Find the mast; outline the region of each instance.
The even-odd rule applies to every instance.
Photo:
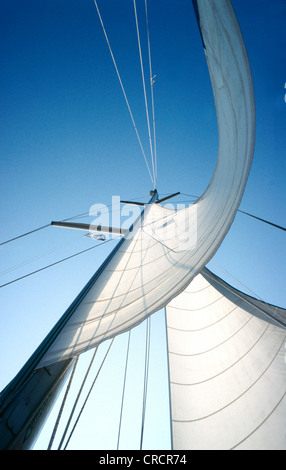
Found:
[[[51,346],[88,292],[125,241],[123,236],[115,247],[54,327],[15,377],[0,394],[0,450],[24,450],[31,449],[41,430],[64,382],[72,367],[73,358],[57,362],[48,366],[37,368],[42,358]],[[158,198],[158,193],[156,189],[150,192],[151,197],[148,204],[155,202]],[[144,208],[139,217],[143,220]]]

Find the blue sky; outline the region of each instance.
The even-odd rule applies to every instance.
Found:
[[[94,203],[110,204],[112,196],[117,195],[124,199],[148,199],[152,186],[97,15],[93,0],[14,1],[0,3],[1,55],[0,91],[1,95],[0,200],[1,213],[0,242],[51,222],[87,212]],[[178,191],[199,196],[207,186],[215,166],[217,151],[217,125],[211,85],[191,0],[157,0],[149,3],[149,23],[153,72],[157,75],[154,87],[158,165],[158,190],[161,195]],[[285,226],[286,78],[286,5],[284,0],[232,0],[246,45],[253,77],[256,106],[256,145],[254,158],[241,209]],[[111,243],[0,289],[1,319],[0,348],[1,358],[1,389],[11,380],[108,254]],[[240,281],[265,301],[285,307],[285,233],[238,213],[231,229],[214,258],[209,264],[209,268],[235,286],[245,290],[236,280]],[[133,6],[133,1],[99,0],[98,4],[142,142],[148,156],[148,138]],[[1,247],[1,285],[34,270],[92,246],[94,241],[83,236],[82,232],[53,228],[49,228]],[[144,2],[140,0],[137,5],[145,69],[148,76],[144,10]],[[159,368],[164,360],[164,341],[157,341],[154,352]],[[151,322],[163,338],[161,318],[158,314]],[[155,448],[165,445],[160,442],[161,424],[157,419],[156,443]],[[156,384],[154,393],[158,411],[161,398]],[[143,326],[137,333],[143,343],[144,333]],[[152,377],[163,382],[155,368]],[[189,199],[181,194],[177,201]],[[126,344],[122,338],[123,351]],[[229,272],[235,279],[227,277]]]

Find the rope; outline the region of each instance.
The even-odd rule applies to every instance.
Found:
[[[136,0],[133,0],[135,17],[136,24],[137,36],[139,52],[142,79],[144,96],[147,122],[149,139],[151,156],[152,161],[153,173],[153,179],[154,189],[156,189],[155,174],[154,158],[153,156],[152,141],[150,127],[149,116],[147,99],[146,90],[145,80],[144,76],[144,72],[142,56],[141,46],[139,30],[137,13],[136,4]]]
[[[125,392],[126,381],[127,371],[128,360],[129,356],[130,340],[131,334],[131,330],[129,330],[128,341],[127,348],[126,359],[125,368],[123,385],[122,398],[120,414],[119,425],[118,435],[117,446],[117,451],[119,448],[119,443],[120,439],[121,427],[122,419],[123,407]]]
[[[145,365],[144,378],[143,399],[142,415],[141,432],[140,446],[140,450],[142,450],[143,439],[145,422],[146,406],[147,397],[148,377],[149,367],[150,345],[150,321],[151,317],[148,317],[146,321],[146,338],[145,359]]]
[[[116,63],[110,44],[107,35],[101,16],[99,10],[96,0],[94,0],[95,7],[96,7],[99,18],[103,31],[111,56],[114,65],[119,81],[125,100],[136,134],[147,168],[151,179],[152,184],[154,185],[154,181],[152,177],[151,173],[146,157],[140,138],[138,132],[128,100],[125,91]]]
[[[70,389],[74,375],[76,368],[78,362],[79,356],[77,356],[75,361],[70,379],[64,396],[61,407],[59,411],[57,419],[53,430],[49,444],[47,450],[51,450],[52,445],[57,431],[58,427],[62,414],[64,408]]]
[[[105,355],[103,360],[101,364],[94,380],[91,386],[84,402],[76,420],[68,439],[65,445],[64,449],[65,451],[74,431],[77,425],[81,415],[83,411],[89,397],[96,381],[98,377],[104,363],[112,345],[114,340],[114,338],[113,338]]]

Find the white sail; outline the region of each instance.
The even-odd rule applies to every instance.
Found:
[[[285,355],[286,329],[286,310],[272,306],[242,293],[231,287],[205,268],[185,290],[166,307],[169,355],[173,445],[173,449],[208,449],[212,450],[247,449],[286,449],[286,430],[285,426],[286,406],[286,378]]]
[[[178,295],[201,270],[217,250],[229,229],[234,218],[242,197],[251,165],[254,147],[255,123],[255,114],[252,81],[247,56],[240,31],[231,4],[229,0],[206,1],[198,0],[197,4],[200,27],[213,88],[218,121],[219,143],[217,163],[213,176],[205,192],[192,207],[179,211],[163,208],[156,204],[152,204],[145,210],[143,225],[140,219],[135,226],[131,238],[129,233],[125,234],[126,239],[93,284],[89,286],[80,302],[73,309],[72,315],[40,363],[38,367],[63,359],[71,357],[94,346],[103,340],[114,336],[131,328],[168,303],[174,296]]]

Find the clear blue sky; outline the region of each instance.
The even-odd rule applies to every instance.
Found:
[[[1,152],[0,163],[1,211],[0,242],[48,223],[87,212],[94,203],[110,204],[112,196],[118,195],[123,199],[148,199],[152,186],[97,15],[93,0],[51,0],[47,2],[36,0],[17,0],[0,4],[1,58],[0,86],[1,100]],[[178,191],[188,194],[200,195],[208,184],[214,168],[217,154],[217,123],[210,81],[191,0],[156,0],[149,3],[149,23],[153,72],[157,75],[154,87],[158,165],[158,190],[161,195]],[[241,209],[285,226],[286,87],[286,0],[232,0],[244,38],[253,76],[256,103],[257,127],[255,154]],[[1,389],[11,380],[105,258],[111,243],[0,289],[1,320],[0,347],[1,360],[0,373]],[[238,213],[228,235],[208,267],[227,281],[244,290],[241,286],[226,276],[225,270],[267,302],[285,307],[285,233]],[[133,6],[133,1],[98,1],[99,6],[140,136],[148,156],[148,138]],[[27,273],[92,246],[95,242],[76,231],[49,228],[1,247],[1,285]],[[140,0],[137,5],[145,68],[148,73],[144,12],[144,2]],[[158,369],[149,375],[163,382],[157,371],[163,369],[164,341],[157,340],[154,354]],[[152,426],[157,437],[151,436],[156,448],[163,448],[168,439],[158,418]],[[157,315],[151,322],[164,340],[161,318]],[[163,393],[155,383],[155,406],[158,412]],[[123,338],[114,357],[123,355],[126,342]],[[113,402],[113,384],[103,390]],[[96,434],[89,433],[93,442],[86,445],[101,444]],[[135,334],[144,344],[144,327]],[[186,196],[179,196],[176,201],[186,201]],[[75,437],[74,446],[83,445]],[[94,401],[102,407],[100,399]]]

